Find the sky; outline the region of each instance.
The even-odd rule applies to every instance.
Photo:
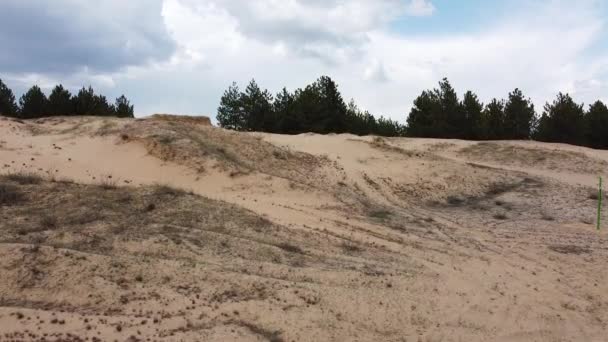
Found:
[[[165,113],[215,116],[221,95],[233,81],[243,89],[252,78],[274,94],[284,87],[293,90],[305,86],[322,75],[330,76],[337,82],[346,101],[354,99],[360,108],[404,122],[415,98],[423,90],[436,87],[439,80],[446,76],[460,94],[472,89],[486,103],[494,97],[505,98],[516,86],[534,101],[538,111],[560,91],[570,93],[577,101],[589,104],[599,99],[608,102],[608,0],[512,0],[496,1],[474,0],[109,0],[0,0],[0,78],[19,96],[35,83],[48,92],[59,82],[74,92],[85,84],[112,98],[125,94],[135,106],[136,116]]]

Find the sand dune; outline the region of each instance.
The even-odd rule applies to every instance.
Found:
[[[55,118],[23,122],[0,117],[0,269],[0,340],[42,340],[293,341],[605,341],[608,334],[608,225],[601,233],[594,230],[597,201],[594,192],[599,174],[608,178],[608,153],[574,146],[511,141],[493,142],[303,134],[295,136],[232,132],[209,126],[206,121],[158,116],[145,119]]]

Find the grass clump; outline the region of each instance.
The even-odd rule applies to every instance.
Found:
[[[300,247],[286,243],[282,243],[276,246],[279,247],[279,248],[290,253],[304,254],[304,252]]]
[[[17,183],[21,185],[31,185],[40,184],[43,180],[42,176],[32,172],[17,172],[15,173],[11,173],[4,176],[4,178],[10,181]]]
[[[501,213],[500,213],[493,215],[494,219],[501,220],[505,220],[509,218],[505,215],[506,214]]]
[[[185,190],[177,188],[164,184],[158,184],[154,186],[153,191],[153,195],[156,197],[161,197],[168,196],[177,197],[186,195],[187,193]]]
[[[368,216],[374,218],[378,219],[382,219],[382,220],[390,218],[392,215],[392,213],[390,211],[381,209],[382,210],[374,210],[370,212],[369,212]]]
[[[9,184],[0,184],[0,205],[13,205],[21,202],[24,198],[23,194],[19,190],[16,186]]]

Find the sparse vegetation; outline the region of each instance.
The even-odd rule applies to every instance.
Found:
[[[11,184],[0,183],[0,205],[12,205],[16,204],[24,199],[24,195],[21,193],[17,187]]]
[[[508,219],[507,215],[503,213],[498,213],[494,215],[493,214],[493,218],[499,220],[504,220]]]
[[[288,243],[282,243],[277,245],[279,248],[290,253],[304,254],[304,251],[298,246],[293,245]]]
[[[24,171],[20,172],[10,173],[4,176],[4,178],[10,181],[15,182],[22,185],[33,184],[38,184],[43,181],[43,177],[38,174],[32,172]]]
[[[392,216],[392,212],[384,209],[379,209],[377,210],[373,210],[368,213],[368,216],[377,219],[386,220]]]

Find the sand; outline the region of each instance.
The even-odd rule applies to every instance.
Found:
[[[295,136],[232,132],[209,126],[205,120],[188,120],[164,115],[145,119],[57,118],[21,122],[0,117],[0,184],[19,195],[15,203],[0,204],[0,270],[0,340],[49,340],[292,341],[603,341],[608,337],[608,225],[599,233],[595,228],[597,199],[593,196],[599,174],[608,178],[608,152],[560,144],[513,141],[481,142],[429,139],[387,138],[306,134]],[[14,175],[43,175],[40,181]]]

